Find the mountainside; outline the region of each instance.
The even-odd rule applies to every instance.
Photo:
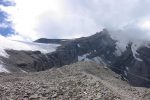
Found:
[[[110,70],[105,68],[105,67],[92,62],[79,62],[71,65],[67,65],[60,68],[53,68],[49,70],[45,71],[29,73],[24,73],[4,74],[0,74],[0,91],[0,99],[3,100],[56,100],[69,100],[67,99],[76,100],[149,100],[150,96],[150,90],[147,88],[143,88],[133,87],[128,84],[124,81],[122,81],[120,76]]]
[[[146,46],[142,46],[136,50],[137,54],[136,53],[135,58],[132,50],[132,44],[130,44],[127,46],[127,50],[119,57],[118,58],[115,63],[112,64],[113,67],[114,65],[114,70],[115,70],[123,75],[129,82],[130,83],[133,85],[138,86],[148,86],[149,88],[150,84],[150,66],[149,68],[150,64],[150,55],[149,57],[150,48]]]
[[[23,72],[42,71],[55,67],[60,67],[64,65],[68,65],[79,61],[93,61],[103,66],[108,67],[117,73],[121,75],[123,79],[127,80],[130,84],[137,86],[144,86],[149,87],[150,85],[150,58],[149,54],[150,49],[148,43],[139,47],[137,47],[134,43],[130,42],[131,43],[126,44],[126,48],[123,52],[121,49],[118,45],[118,41],[111,37],[112,36],[108,33],[110,32],[105,29],[104,30],[93,35],[88,37],[84,37],[76,39],[72,39],[68,40],[60,39],[40,39],[35,42],[37,42],[46,43],[44,47],[41,48],[45,50],[45,47],[50,47],[49,50],[51,50],[52,45],[54,45],[55,50],[54,50],[44,53],[41,51],[28,51],[26,50],[18,51],[18,49],[15,50],[5,49],[6,54],[10,55],[7,57],[2,56],[1,59],[3,67],[4,67],[11,72],[18,72],[22,71]],[[51,45],[47,44],[51,43]]]

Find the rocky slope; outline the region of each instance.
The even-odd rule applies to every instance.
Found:
[[[110,70],[93,62],[79,62],[71,65],[67,65],[60,68],[53,68],[49,70],[41,72],[27,73],[17,73],[11,74],[1,73],[0,76],[0,99],[3,100],[61,100],[93,100],[149,100],[150,98],[150,90],[146,88],[142,88],[134,87],[130,86],[127,82],[121,80],[121,77]]]

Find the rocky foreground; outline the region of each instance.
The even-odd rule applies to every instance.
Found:
[[[105,67],[101,66],[100,66],[92,62],[79,62],[71,65],[67,65],[60,68],[53,68],[49,70],[41,72],[27,73],[19,73],[9,74],[1,73],[0,76],[0,100],[150,100],[150,89],[147,88],[135,87],[130,86],[126,81],[122,81],[120,76]]]

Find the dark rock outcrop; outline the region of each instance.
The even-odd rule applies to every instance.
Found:
[[[99,32],[92,36],[88,37],[79,38],[75,40],[70,40],[72,41],[67,42],[58,48],[55,52],[47,54],[49,58],[51,58],[55,57],[55,58],[57,62],[58,66],[60,66],[73,63],[78,61],[78,56],[81,56],[85,54],[88,54],[87,58],[91,59],[91,58],[99,56],[104,58],[103,59],[107,62],[108,61],[114,61],[115,59],[115,55],[113,53],[115,50],[116,41],[112,39],[111,38],[106,29],[101,32]]]
[[[6,52],[10,55],[9,58],[10,59],[5,58],[1,58],[3,59],[3,64],[4,62],[6,67],[7,65],[7,69],[11,71],[12,72],[17,72],[20,71],[15,69],[19,69],[22,69],[20,70],[28,72],[37,71],[42,71],[48,69],[49,69],[49,62],[46,55],[41,53],[40,51],[20,51],[10,50],[6,50]],[[14,69],[12,69],[13,67]]]

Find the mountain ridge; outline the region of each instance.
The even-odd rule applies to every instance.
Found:
[[[80,61],[92,61],[96,62],[101,65],[105,66],[111,69],[122,76],[123,77],[132,85],[137,86],[144,86],[149,87],[150,85],[150,76],[149,66],[150,64],[150,60],[149,52],[150,48],[147,46],[143,46],[139,48],[134,47],[133,43],[128,43],[128,44],[125,51],[119,51],[117,45],[117,40],[114,40],[111,36],[108,30],[104,29],[103,30],[103,31],[97,33],[91,36],[87,37],[83,37],[81,38],[68,40],[60,44],[55,51],[48,53],[44,54],[39,51],[24,51],[8,50],[4,50],[9,54],[9,58],[1,58],[4,63],[11,68],[14,66],[14,68],[20,69],[27,72],[38,71],[42,71],[55,67],[60,67],[66,65],[67,65]],[[149,80],[141,79],[140,77],[143,77],[147,79]],[[61,41],[62,40],[56,39],[57,40]],[[141,76],[139,77],[135,77],[137,76]],[[55,43],[57,42],[56,40]]]

